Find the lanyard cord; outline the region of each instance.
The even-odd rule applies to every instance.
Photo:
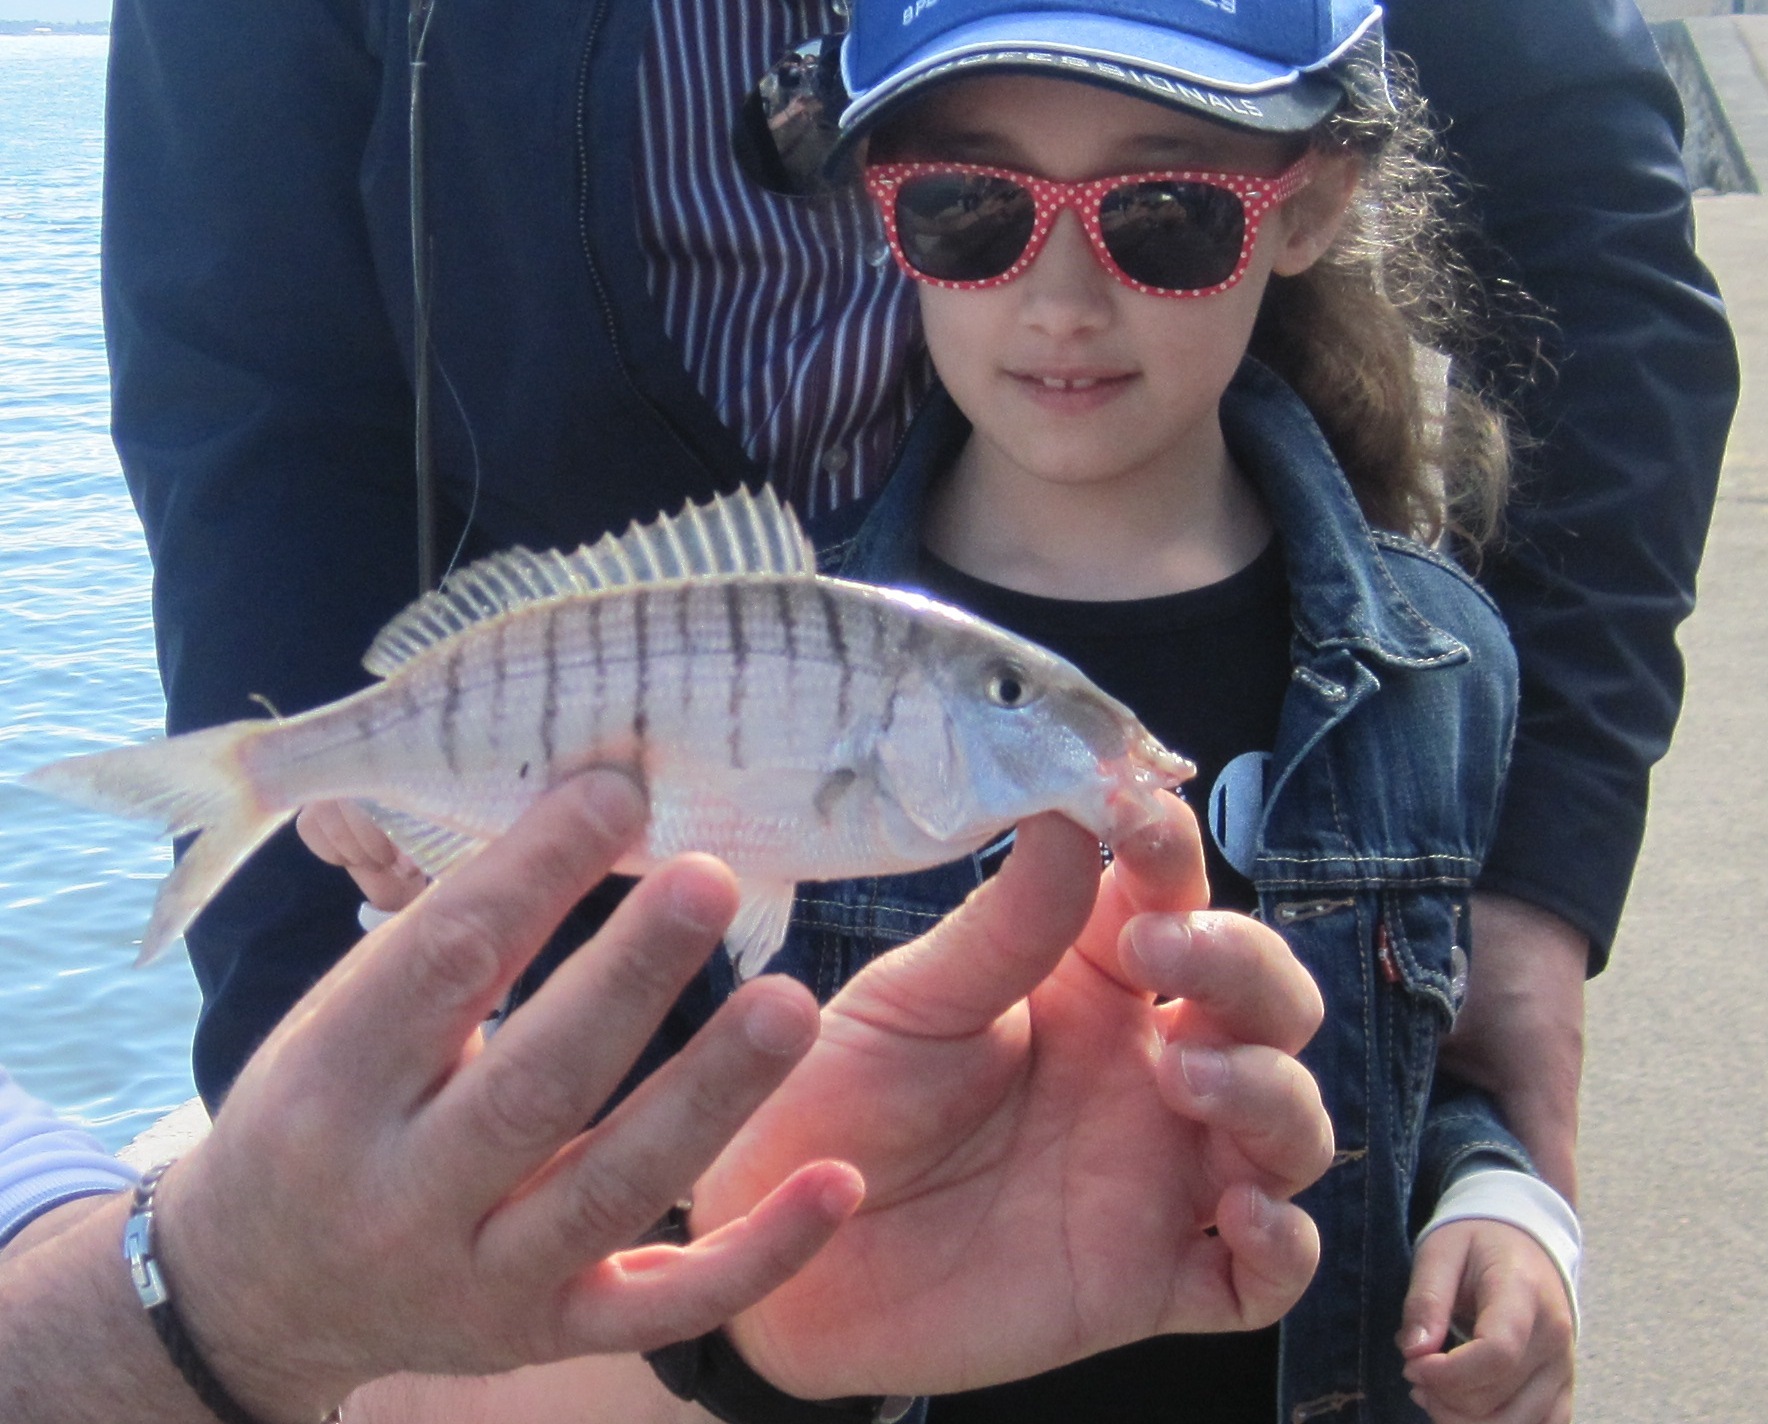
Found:
[[[413,348],[415,450],[419,594],[429,592],[436,584],[436,503],[431,444],[431,317],[430,240],[426,217],[423,112],[424,54],[434,0],[411,0],[408,24],[410,116],[409,189],[414,289]]]

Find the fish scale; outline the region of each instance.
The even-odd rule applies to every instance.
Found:
[[[726,940],[740,974],[756,971],[780,944],[797,882],[921,869],[975,850],[1029,813],[1060,809],[1107,840],[1154,818],[1153,793],[1187,776],[1190,765],[1155,742],[1130,713],[1060,658],[965,613],[913,594],[820,577],[797,521],[766,491],[724,497],[569,554],[512,551],[468,568],[387,625],[363,661],[382,681],[346,698],[291,718],[239,723],[56,763],[30,774],[27,782],[84,804],[157,820],[173,833],[201,832],[160,892],[143,944],[144,959],[175,937],[247,855],[301,806],[325,799],[358,798],[424,869],[439,875],[503,831],[543,790],[592,765],[626,768],[647,788],[651,814],[645,838],[617,867],[635,875],[683,849],[722,855],[738,876],[742,905]]]

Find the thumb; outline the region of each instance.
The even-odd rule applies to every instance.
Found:
[[[1446,1340],[1464,1268],[1465,1251],[1458,1243],[1458,1235],[1441,1229],[1429,1233],[1419,1245],[1395,1343],[1408,1361],[1441,1351]]]
[[[1059,814],[1047,813],[1021,823],[1014,847],[1000,871],[926,935],[873,962],[839,994],[830,1009],[854,1014],[887,1030],[936,1037],[953,1037],[980,1031],[1033,990],[1049,975],[1086,923],[1098,889],[1101,868],[1097,841],[1091,834]]]

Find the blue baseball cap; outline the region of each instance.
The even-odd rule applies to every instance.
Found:
[[[1367,60],[1361,70],[1379,74],[1382,54],[1381,7],[1367,0],[1080,0],[998,0],[853,0],[850,30],[840,50],[841,74],[850,100],[840,119],[844,148],[904,101],[941,81],[985,71],[1040,73],[1092,82],[1273,135],[1306,132],[1344,103],[1355,59]]]

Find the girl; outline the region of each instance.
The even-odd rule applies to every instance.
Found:
[[[932,1401],[936,1421],[1398,1419],[1541,1421],[1569,1419],[1577,1226],[1482,1099],[1434,1071],[1464,981],[1465,902],[1491,833],[1514,718],[1515,668],[1500,620],[1440,545],[1447,534],[1471,548],[1488,528],[1503,485],[1502,424],[1470,393],[1420,380],[1421,350],[1453,353],[1467,328],[1441,249],[1415,103],[1386,77],[1376,7],[1337,0],[1091,4],[1083,15],[976,0],[858,0],[839,63],[851,102],[841,118],[840,153],[860,152],[893,259],[917,285],[928,350],[942,386],[918,416],[883,492],[823,528],[826,572],[924,588],[1064,653],[1200,765],[1216,905],[1257,913],[1282,931],[1324,991],[1328,1021],[1306,1054],[1336,1125],[1337,1164],[1302,1201],[1321,1229],[1322,1269],[1280,1328],[1248,1336],[1161,1337],[1011,1386]],[[950,910],[992,867],[990,852],[925,875],[810,887],[776,963],[825,992]],[[1467,1334],[1445,1353],[1452,1314]]]
[[[1434,404],[1418,356],[1469,339],[1441,238],[1416,103],[1386,77],[1374,7],[1291,0],[1248,6],[1089,6],[1086,16],[944,0],[934,21],[861,0],[841,60],[852,102],[841,122],[844,148],[866,139],[864,176],[898,266],[917,283],[926,341],[943,389],[917,419],[884,492],[825,529],[827,572],[923,588],[1064,653],[1198,763],[1212,837],[1215,904],[1258,913],[1284,932],[1327,996],[1327,1023],[1307,1053],[1338,1132],[1338,1164],[1302,1202],[1320,1225],[1324,1258],[1313,1288],[1277,1331],[1242,1337],[1163,1337],[1013,1386],[933,1401],[932,1420],[1411,1418],[1408,1392],[1439,1420],[1569,1418],[1576,1223],[1565,1203],[1535,1178],[1486,1103],[1433,1071],[1465,974],[1465,901],[1492,829],[1514,714],[1514,666],[1500,620],[1440,547],[1445,532],[1472,546],[1499,505],[1505,466],[1502,423],[1453,383]],[[877,948],[882,923],[943,913],[986,866],[860,885],[819,888],[798,907],[800,974],[844,973]],[[1473,1338],[1442,1354],[1452,1309]],[[1427,1229],[1407,1293],[1412,1231]]]

